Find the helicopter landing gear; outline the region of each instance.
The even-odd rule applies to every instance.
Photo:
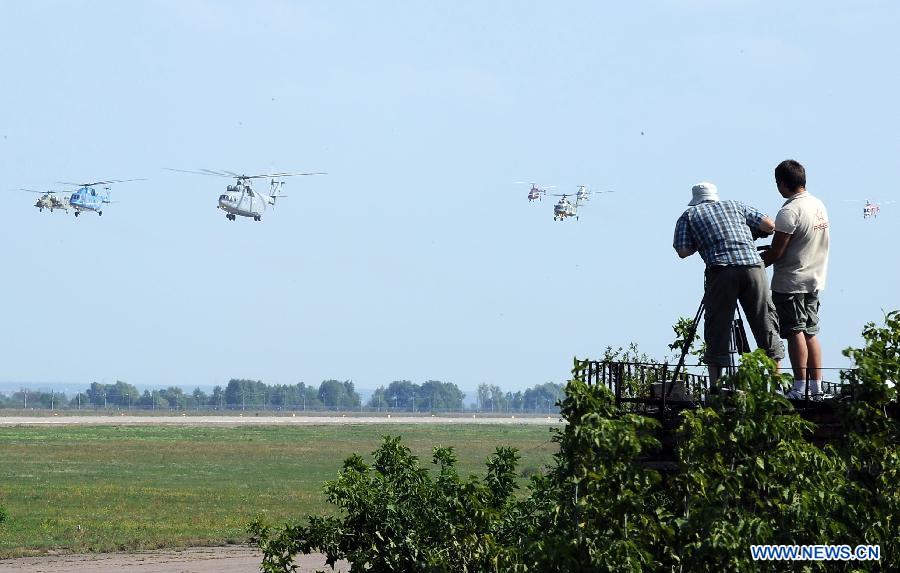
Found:
[[[77,210],[74,214],[75,217],[78,217],[80,213]]]
[[[229,220],[234,221],[236,220],[236,215],[232,214],[228,213],[230,214],[226,214],[226,218]]]
[[[254,221],[258,222],[261,221],[261,216],[254,216]]]
[[[98,216],[102,216],[102,211],[98,211]]]

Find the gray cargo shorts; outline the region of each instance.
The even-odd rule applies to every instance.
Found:
[[[780,334],[782,338],[786,338],[798,331],[803,332],[811,337],[819,332],[819,313],[820,303],[817,291],[810,293],[781,293],[772,291],[772,296],[778,315],[780,326]]]

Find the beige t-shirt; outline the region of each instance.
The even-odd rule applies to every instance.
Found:
[[[792,236],[782,257],[773,263],[772,291],[782,293],[810,293],[825,289],[829,244],[829,222],[826,208],[821,201],[805,191],[788,199],[778,213],[775,220],[775,230]]]

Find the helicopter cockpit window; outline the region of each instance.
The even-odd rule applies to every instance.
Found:
[[[96,190],[92,189],[90,191],[91,196],[95,196],[95,191]]]
[[[253,197],[255,196],[253,192],[253,191],[248,188],[247,191],[248,196]]]

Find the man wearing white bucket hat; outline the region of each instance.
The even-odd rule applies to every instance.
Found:
[[[684,259],[697,251],[706,264],[704,301],[705,309],[704,336],[707,347],[704,359],[708,365],[711,383],[718,378],[721,368],[729,364],[729,340],[735,308],[739,300],[758,347],[763,348],[768,356],[778,362],[784,357],[784,347],[778,333],[777,316],[771,299],[765,267],[754,245],[754,235],[769,235],[774,229],[774,222],[755,208],[733,200],[720,201],[716,185],[701,181],[692,187],[692,198],[687,209],[676,222],[673,246],[680,257]]]

